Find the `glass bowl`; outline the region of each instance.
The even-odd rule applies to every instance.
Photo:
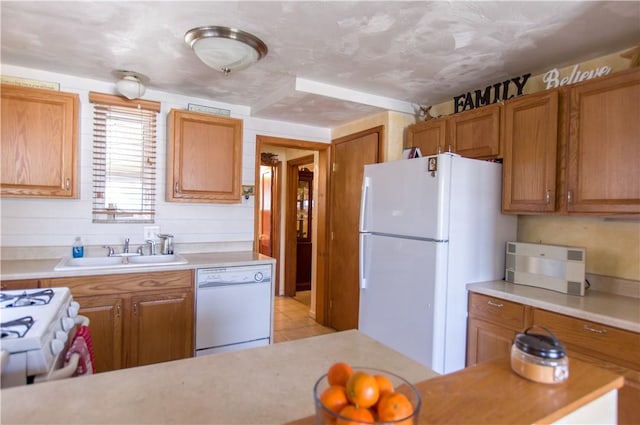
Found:
[[[409,416],[393,421],[376,421],[372,422],[368,421],[356,421],[352,419],[344,417],[334,412],[328,408],[320,401],[320,397],[324,390],[330,386],[327,379],[327,374],[322,375],[316,382],[314,386],[313,392],[315,408],[315,425],[328,424],[335,424],[339,422],[355,424],[392,424],[413,425],[417,424],[422,402],[421,395],[413,385],[403,378],[393,373],[381,369],[353,366],[353,372],[361,371],[373,375],[384,375],[392,382],[395,392],[403,393],[411,403],[413,407],[413,413]]]

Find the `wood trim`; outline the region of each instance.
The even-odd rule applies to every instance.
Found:
[[[138,99],[130,100],[119,96],[90,91],[89,94],[89,101],[92,103],[100,103],[115,106],[138,108],[153,111],[159,113],[161,110],[161,102]]]
[[[329,163],[332,144],[293,139],[256,135],[256,160],[255,181],[259,181],[259,173],[260,155],[263,145],[269,145],[318,151],[318,169],[313,178],[318,180],[317,185],[318,190],[314,196],[314,211],[317,215],[317,221],[316,260],[315,292],[316,296],[316,321],[324,326],[327,320],[326,311],[327,272],[328,246],[328,217]],[[254,226],[254,249],[258,250],[259,236],[257,226]],[[259,205],[254,205],[254,222],[257,223],[259,212]],[[256,196],[259,196],[259,185],[256,185]],[[277,256],[275,261],[281,261]]]

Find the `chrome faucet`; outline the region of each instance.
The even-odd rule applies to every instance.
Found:
[[[156,255],[156,244],[155,240],[146,240],[145,242],[150,245],[150,255]]]
[[[123,250],[123,253],[129,253],[129,245],[130,239],[126,237]]]

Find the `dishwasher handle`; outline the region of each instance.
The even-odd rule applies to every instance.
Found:
[[[252,284],[270,284],[270,279],[266,278],[260,281],[243,281],[239,282],[235,281],[225,281],[203,282],[198,282],[198,289],[209,289],[213,288],[230,286]]]

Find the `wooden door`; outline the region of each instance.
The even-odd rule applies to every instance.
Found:
[[[338,330],[352,329],[358,327],[359,293],[359,221],[361,190],[365,164],[378,163],[383,127],[377,127],[372,129],[341,138],[334,141],[331,187],[330,220],[330,249],[328,295],[329,302],[328,325]]]
[[[495,104],[473,110],[453,115],[448,119],[449,125],[449,132],[453,146],[453,151],[458,154],[465,157],[483,159],[497,157],[500,153],[500,124],[501,104]]]
[[[186,358],[193,356],[194,327],[193,292],[180,290],[159,294],[151,294],[131,297],[129,352],[130,357],[126,366],[138,366]]]
[[[79,314],[88,317],[90,321],[89,329],[90,328],[95,357],[95,372],[105,372],[122,368],[123,354],[123,298],[115,296],[85,296],[83,297],[73,297],[80,305],[80,309]]]
[[[40,288],[41,284],[39,279],[26,279],[24,280],[4,280],[0,282],[0,290],[12,290],[31,289]]]
[[[473,318],[468,318],[467,341],[467,367],[499,358],[509,356],[513,340],[517,332],[511,329]]]
[[[409,126],[407,133],[407,143],[405,148],[416,147],[420,148],[422,156],[434,155],[448,150],[448,143],[446,139],[446,118],[441,118],[419,123]]]
[[[629,214],[640,215],[640,118],[640,67],[576,85],[570,92],[570,124],[568,148],[567,183],[567,210],[571,213],[590,213],[602,215]]]
[[[504,213],[531,213],[552,212],[556,211],[556,183],[558,132],[558,90],[553,90],[526,96],[507,102],[504,107],[504,127],[503,190],[502,209]]]

